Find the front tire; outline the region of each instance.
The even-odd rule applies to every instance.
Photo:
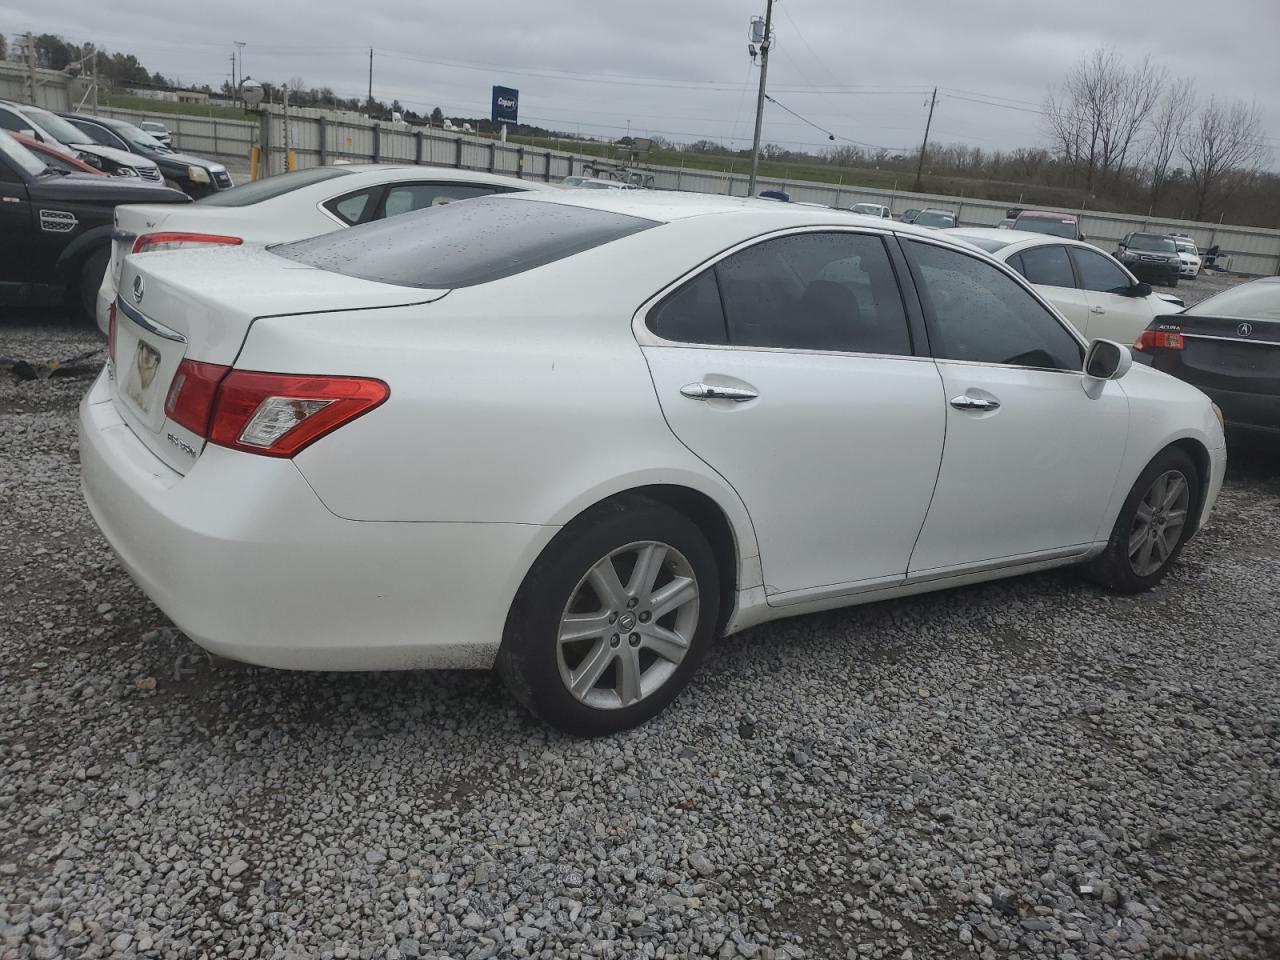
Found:
[[[89,255],[82,264],[77,284],[77,290],[83,312],[91,322],[96,323],[96,303],[98,290],[101,286],[105,272],[110,259],[110,247],[104,247]]]
[[[683,688],[705,655],[718,617],[719,575],[714,552],[698,527],[685,516],[647,497],[632,495],[601,504],[573,522],[556,536],[530,570],[509,612],[496,667],[512,694],[538,717],[567,734],[586,738],[633,728],[657,715]]]
[[[1199,505],[1200,479],[1191,458],[1179,448],[1169,448],[1158,455],[1139,476],[1121,510],[1104,552],[1086,567],[1086,576],[1113,591],[1124,594],[1144,592],[1156,586],[1165,576],[1194,530],[1195,512]]]

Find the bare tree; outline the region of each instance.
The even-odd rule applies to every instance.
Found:
[[[1213,194],[1234,178],[1246,177],[1256,172],[1271,153],[1264,142],[1261,115],[1256,104],[1238,100],[1227,104],[1212,96],[1188,126],[1178,148],[1186,162],[1195,200],[1194,219],[1202,219]]]
[[[1184,77],[1166,87],[1160,102],[1152,114],[1150,123],[1151,131],[1148,143],[1148,156],[1150,187],[1150,203],[1153,208],[1158,202],[1168,180],[1172,160],[1185,133],[1187,125],[1196,109],[1195,83],[1192,79]]]
[[[1058,152],[1069,165],[1083,172],[1086,190],[1092,191],[1101,179],[1108,175],[1118,176],[1124,169],[1141,131],[1159,100],[1161,90],[1167,79],[1167,70],[1152,63],[1149,56],[1133,67],[1128,67],[1115,49],[1101,46],[1091,53],[1083,55],[1058,89],[1051,88],[1045,103],[1046,125]]]

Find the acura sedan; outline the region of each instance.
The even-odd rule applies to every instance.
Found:
[[[746,199],[633,191],[549,191],[476,198],[273,248],[224,247],[156,253],[125,260],[109,338],[111,360],[80,406],[83,489],[93,517],[137,583],[196,643],[227,657],[276,667],[331,670],[496,667],[516,698],[559,729],[584,736],[622,730],[653,717],[687,684],[713,639],[771,619],[1075,564],[1112,591],[1138,592],[1158,583],[1211,512],[1224,473],[1224,437],[1217,411],[1199,390],[1138,364],[1121,344],[1084,341],[1016,271],[943,234],[839,211]]]

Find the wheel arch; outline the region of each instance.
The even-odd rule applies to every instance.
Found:
[[[1208,448],[1198,439],[1191,437],[1182,437],[1172,442],[1158,452],[1155,457],[1170,449],[1178,449],[1189,455],[1196,470],[1198,483],[1197,500],[1195,505],[1196,531],[1202,525],[1204,507],[1212,479],[1212,466]]]
[[[103,246],[110,250],[110,237],[113,228],[109,223],[89,229],[76,238],[63,249],[55,265],[54,274],[57,282],[66,285],[78,283],[79,272],[86,259],[96,253]]]

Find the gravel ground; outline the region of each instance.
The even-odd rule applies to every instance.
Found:
[[[1280,456],[1237,449],[1215,517],[1159,591],[1116,599],[1062,571],[767,625],[718,644],[688,691],[659,719],[626,735],[587,743],[566,739],[529,720],[485,673],[313,674],[279,672],[212,660],[178,634],[123,573],[89,518],[78,491],[74,411],[91,373],[24,383],[0,372],[0,949],[0,959],[68,957],[601,957],[894,958],[1264,958],[1280,954]],[[95,343],[88,331],[13,320],[0,328],[0,353],[66,357]]]

